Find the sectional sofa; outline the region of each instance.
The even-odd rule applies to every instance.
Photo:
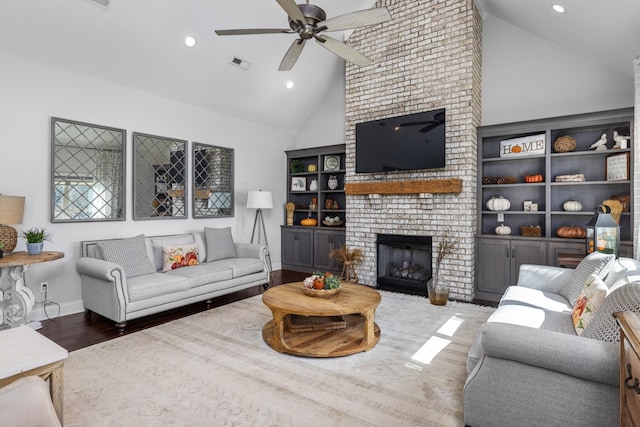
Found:
[[[267,260],[267,246],[260,244],[234,243],[230,228],[205,228],[203,232],[198,232],[150,237],[142,235],[129,238],[86,241],[81,244],[82,255],[75,264],[81,279],[83,304],[88,315],[94,312],[114,321],[119,331],[123,332],[127,321],[181,306],[201,301],[260,285],[268,287],[270,273]]]
[[[517,286],[509,287],[503,296],[497,309],[481,328],[469,353],[467,363],[468,376],[463,395],[465,425],[474,427],[497,426],[619,426],[619,330],[612,313],[619,311],[640,311],[640,262],[629,258],[614,259],[613,256],[595,253],[585,258],[575,270],[549,266],[525,265],[521,267]]]

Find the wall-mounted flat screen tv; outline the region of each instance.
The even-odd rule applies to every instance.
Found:
[[[356,124],[356,173],[367,173],[445,168],[445,108],[436,110],[387,118],[379,120],[359,123]]]

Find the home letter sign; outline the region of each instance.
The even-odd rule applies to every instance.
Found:
[[[500,157],[519,156],[545,155],[545,134],[540,134],[538,135],[534,135],[506,140],[500,141]]]

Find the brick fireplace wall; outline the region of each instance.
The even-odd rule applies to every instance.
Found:
[[[376,7],[387,6],[393,21],[355,31],[348,40],[350,44],[375,61],[373,65],[361,68],[346,64],[346,181],[350,183],[440,179],[457,178],[463,180],[463,190],[460,194],[347,195],[346,237],[348,245],[363,249],[366,259],[357,271],[362,283],[372,286],[376,285],[376,233],[433,236],[434,253],[444,231],[449,227],[455,236],[462,239],[455,253],[442,264],[443,277],[451,283],[451,298],[468,301],[473,300],[475,260],[477,145],[476,129],[481,120],[481,19],[473,0],[378,0]],[[355,123],[436,109],[446,107],[446,168],[437,170],[412,172],[394,172],[375,174],[355,174]]]

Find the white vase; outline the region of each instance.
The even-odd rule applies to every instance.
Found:
[[[339,184],[337,179],[336,176],[330,176],[329,180],[328,181],[328,185],[329,189],[334,190],[338,188]]]
[[[317,191],[318,187],[317,179],[312,179],[312,180],[309,187],[309,191]]]

